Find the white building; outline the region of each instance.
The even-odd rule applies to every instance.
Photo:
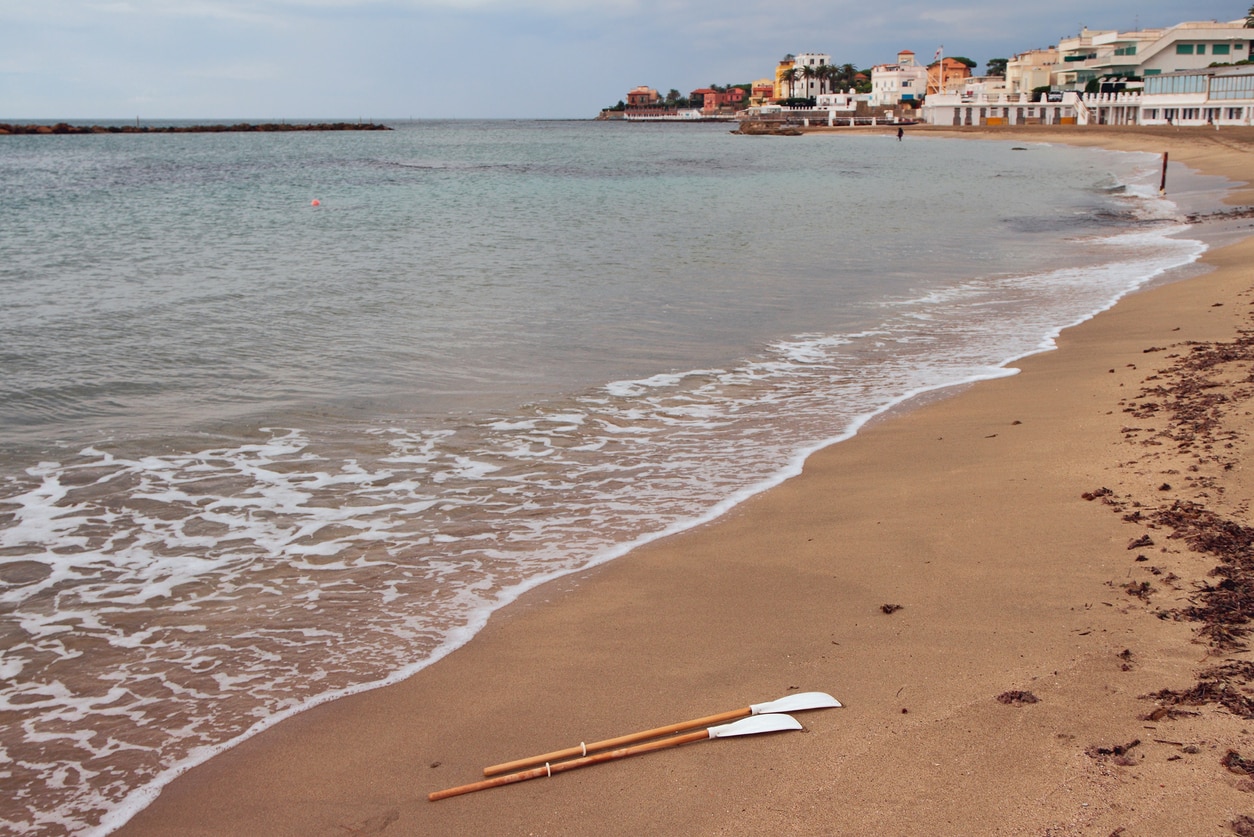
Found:
[[[1001,76],[974,76],[963,79],[956,80],[953,85],[946,84],[948,92],[955,92],[964,97],[980,96],[993,97],[997,96],[1004,97],[1010,93],[1006,78]]]
[[[820,91],[827,91],[828,83],[817,74],[821,69],[831,65],[831,56],[827,54],[805,53],[794,56],[794,69],[816,74],[808,77],[800,74],[795,78],[792,86],[793,96],[799,98],[805,98],[817,96]]]
[[[827,93],[816,95],[816,109],[845,113],[856,113],[858,101],[867,101],[865,96],[851,92],[843,93]]]
[[[986,92],[979,89],[968,92],[933,94],[927,98],[921,110],[921,120],[928,124],[944,126],[1005,125],[1034,124],[1075,124],[1080,121],[1078,110],[1080,94],[1070,92],[1050,94],[1044,101],[1033,101],[1036,97],[1029,93],[1012,94],[1004,92]]]
[[[1000,94],[977,90],[929,97],[922,110],[923,121],[934,125],[1063,124],[1094,125],[1170,125],[1199,128],[1254,125],[1254,65],[1235,65],[1146,76],[1144,88],[1119,92],[1084,94],[1072,91],[1050,93],[1043,101],[1030,101],[1032,94]]]
[[[871,93],[870,104],[874,107],[894,106],[902,102],[916,104],[926,95],[928,73],[926,68],[916,63],[914,53],[908,49],[898,53],[896,63],[876,65],[871,69]]]
[[[1254,125],[1254,64],[1206,69],[1147,77],[1139,103],[1139,123],[1145,125],[1168,124],[1183,126],[1193,126]],[[1101,101],[1089,105],[1090,109],[1100,109]]]
[[[1181,23],[1165,29],[1138,30],[1130,32],[1082,30],[1079,35],[1061,40],[1058,45],[1060,60],[1052,75],[1051,83],[1056,90],[1084,90],[1090,81],[1108,76],[1141,77],[1205,68],[1212,63],[1233,63],[1250,58],[1251,44],[1254,40],[1254,31],[1245,27],[1242,19],[1229,22],[1206,21]]]

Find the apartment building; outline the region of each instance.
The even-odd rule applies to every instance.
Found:
[[[1034,89],[1052,86],[1052,75],[1060,61],[1059,51],[1055,46],[1044,49],[1036,49],[1014,55],[1006,64],[1006,82],[1007,90],[1012,93],[1029,93]]]
[[[926,93],[928,73],[927,68],[916,63],[915,53],[909,50],[902,50],[897,55],[896,63],[876,65],[871,69],[871,94],[870,103],[872,107],[881,107],[894,106],[904,102],[914,104],[922,100]]]
[[[1243,19],[1229,22],[1205,21],[1186,22],[1164,29],[1151,29],[1126,32],[1082,29],[1078,35],[1061,40],[1058,45],[1059,61],[1052,74],[1051,83],[1055,90],[1083,90],[1092,80],[1113,76],[1144,77],[1206,68],[1212,63],[1233,63],[1250,58],[1251,44],[1254,40],[1254,31],[1245,27]]]

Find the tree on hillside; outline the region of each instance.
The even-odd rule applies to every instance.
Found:
[[[684,96],[676,89],[671,89],[667,94],[665,98],[665,103],[667,107],[680,108],[686,108],[693,107],[692,101],[688,98]]]
[[[989,58],[986,64],[987,75],[1001,77],[1005,78],[1008,59],[1002,58]]]

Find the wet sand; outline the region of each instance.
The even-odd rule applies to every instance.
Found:
[[[1254,779],[1240,770],[1254,755],[1252,721],[1215,702],[1187,703],[1188,693],[1215,668],[1250,656],[1184,612],[1206,600],[1198,586],[1244,590],[1242,575],[1210,575],[1224,561],[1240,565],[1254,477],[1249,470],[1253,363],[1238,349],[1204,353],[1250,327],[1254,292],[1254,237],[1209,252],[1210,274],[1131,295],[1112,310],[1061,335],[1058,350],[1018,362],[1020,372],[875,421],[855,438],[811,456],[804,473],[704,527],[647,546],[607,566],[542,587],[502,612],[468,645],[400,685],[323,705],[286,722],[184,775],[118,833],[127,835],[214,834],[324,835],[907,834],[1155,835],[1232,833],[1230,823],[1254,812]],[[710,741],[433,803],[426,793],[477,779],[483,765],[810,690],[830,691],[845,707],[797,714],[806,731]],[[1242,180],[1254,169],[1254,131],[1240,141],[1122,130],[1081,135],[997,132],[996,138],[1050,139],[1171,153],[1171,160]],[[1243,669],[1230,669],[1194,697],[1246,693]],[[1199,508],[1222,521],[1223,538],[1196,538]],[[1226,222],[1233,238],[1251,219]]]

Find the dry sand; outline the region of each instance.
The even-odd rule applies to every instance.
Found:
[[[1205,344],[1234,341],[1251,322],[1254,238],[1208,253],[1213,273],[1132,295],[1110,311],[1063,334],[1059,350],[1019,362],[1022,372],[875,422],[855,438],[812,456],[802,475],[744,504],[715,523],[649,546],[605,567],[548,585],[497,615],[473,642],[403,684],[325,705],[277,726],[176,781],[121,834],[771,835],[1184,835],[1233,833],[1231,823],[1254,812],[1254,781],[1220,763],[1231,750],[1254,759],[1254,721],[1214,703],[1178,704],[1153,692],[1193,689],[1206,670],[1250,656],[1198,633],[1204,623],[1182,617],[1222,560],[1241,564],[1253,490],[1248,346],[1210,355],[1217,363],[1173,373]],[[831,691],[846,707],[798,714],[807,731],[711,741],[431,804],[427,792],[475,780],[485,764],[780,697],[796,690]],[[1172,160],[1244,180],[1254,168],[1253,134],[1090,130],[985,134],[1171,152]],[[1211,543],[1229,556],[1199,552],[1152,514],[1175,501],[1195,502],[1232,523]],[[1229,698],[1249,693],[1248,675],[1226,673]],[[1181,506],[1175,524],[1205,522],[1199,509]],[[1028,692],[1037,702],[1000,702],[1007,692]],[[1246,589],[1236,569],[1230,587]]]

